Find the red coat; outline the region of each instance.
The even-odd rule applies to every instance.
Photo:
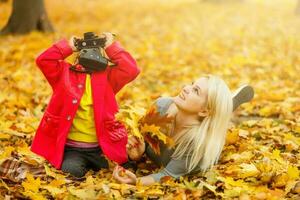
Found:
[[[39,125],[32,143],[31,150],[37,154],[42,156],[50,162],[57,169],[61,168],[66,140],[85,88],[86,74],[75,72],[69,69],[71,64],[63,60],[73,53],[66,40],[61,40],[41,54],[35,61],[48,81],[52,88],[53,92],[52,96]],[[114,95],[126,84],[135,79],[140,72],[135,61],[130,54],[123,49],[119,42],[115,42],[105,49],[107,55],[117,66],[113,67],[109,67],[104,71],[91,74],[91,82],[95,125],[98,142],[103,152],[108,158],[121,164],[127,161],[126,145],[127,141],[127,135],[117,140],[111,137],[112,132],[125,130],[118,123],[114,123],[114,115],[118,110],[118,106]]]

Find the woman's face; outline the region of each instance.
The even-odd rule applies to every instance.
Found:
[[[208,78],[204,77],[196,80],[196,81],[189,85],[185,85],[179,94],[174,98],[174,102],[177,106],[180,109],[186,112],[188,112],[194,114],[201,112],[206,110],[208,91]]]

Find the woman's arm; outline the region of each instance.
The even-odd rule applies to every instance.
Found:
[[[135,184],[139,182],[143,185],[150,185],[161,180],[161,178],[168,176],[172,177],[176,179],[189,173],[186,167],[186,160],[184,159],[171,159],[171,160],[164,169],[163,169],[157,173],[152,174],[138,178],[137,178],[135,174],[130,171],[123,168],[119,166],[116,166],[113,173],[113,177],[117,180],[122,183],[131,184]]]
[[[143,185],[145,185],[145,186],[154,184],[156,182],[154,178],[151,176],[146,176],[139,178],[139,182]]]

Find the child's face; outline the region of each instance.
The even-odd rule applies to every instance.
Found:
[[[196,81],[189,85],[184,86],[180,93],[174,98],[174,102],[177,106],[180,109],[186,112],[191,113],[198,113],[206,109],[208,94],[208,79],[207,77],[203,77],[196,80]]]

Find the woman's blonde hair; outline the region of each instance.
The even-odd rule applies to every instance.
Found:
[[[187,158],[186,167],[190,173],[199,163],[201,170],[205,171],[212,167],[215,163],[216,164],[222,151],[225,141],[226,135],[230,120],[233,108],[232,97],[230,90],[224,81],[216,76],[208,75],[208,94],[207,105],[209,112],[208,116],[203,119],[199,126],[194,126],[190,128],[184,133],[179,135],[175,135],[174,139],[176,146],[175,150],[172,156],[175,159]]]

